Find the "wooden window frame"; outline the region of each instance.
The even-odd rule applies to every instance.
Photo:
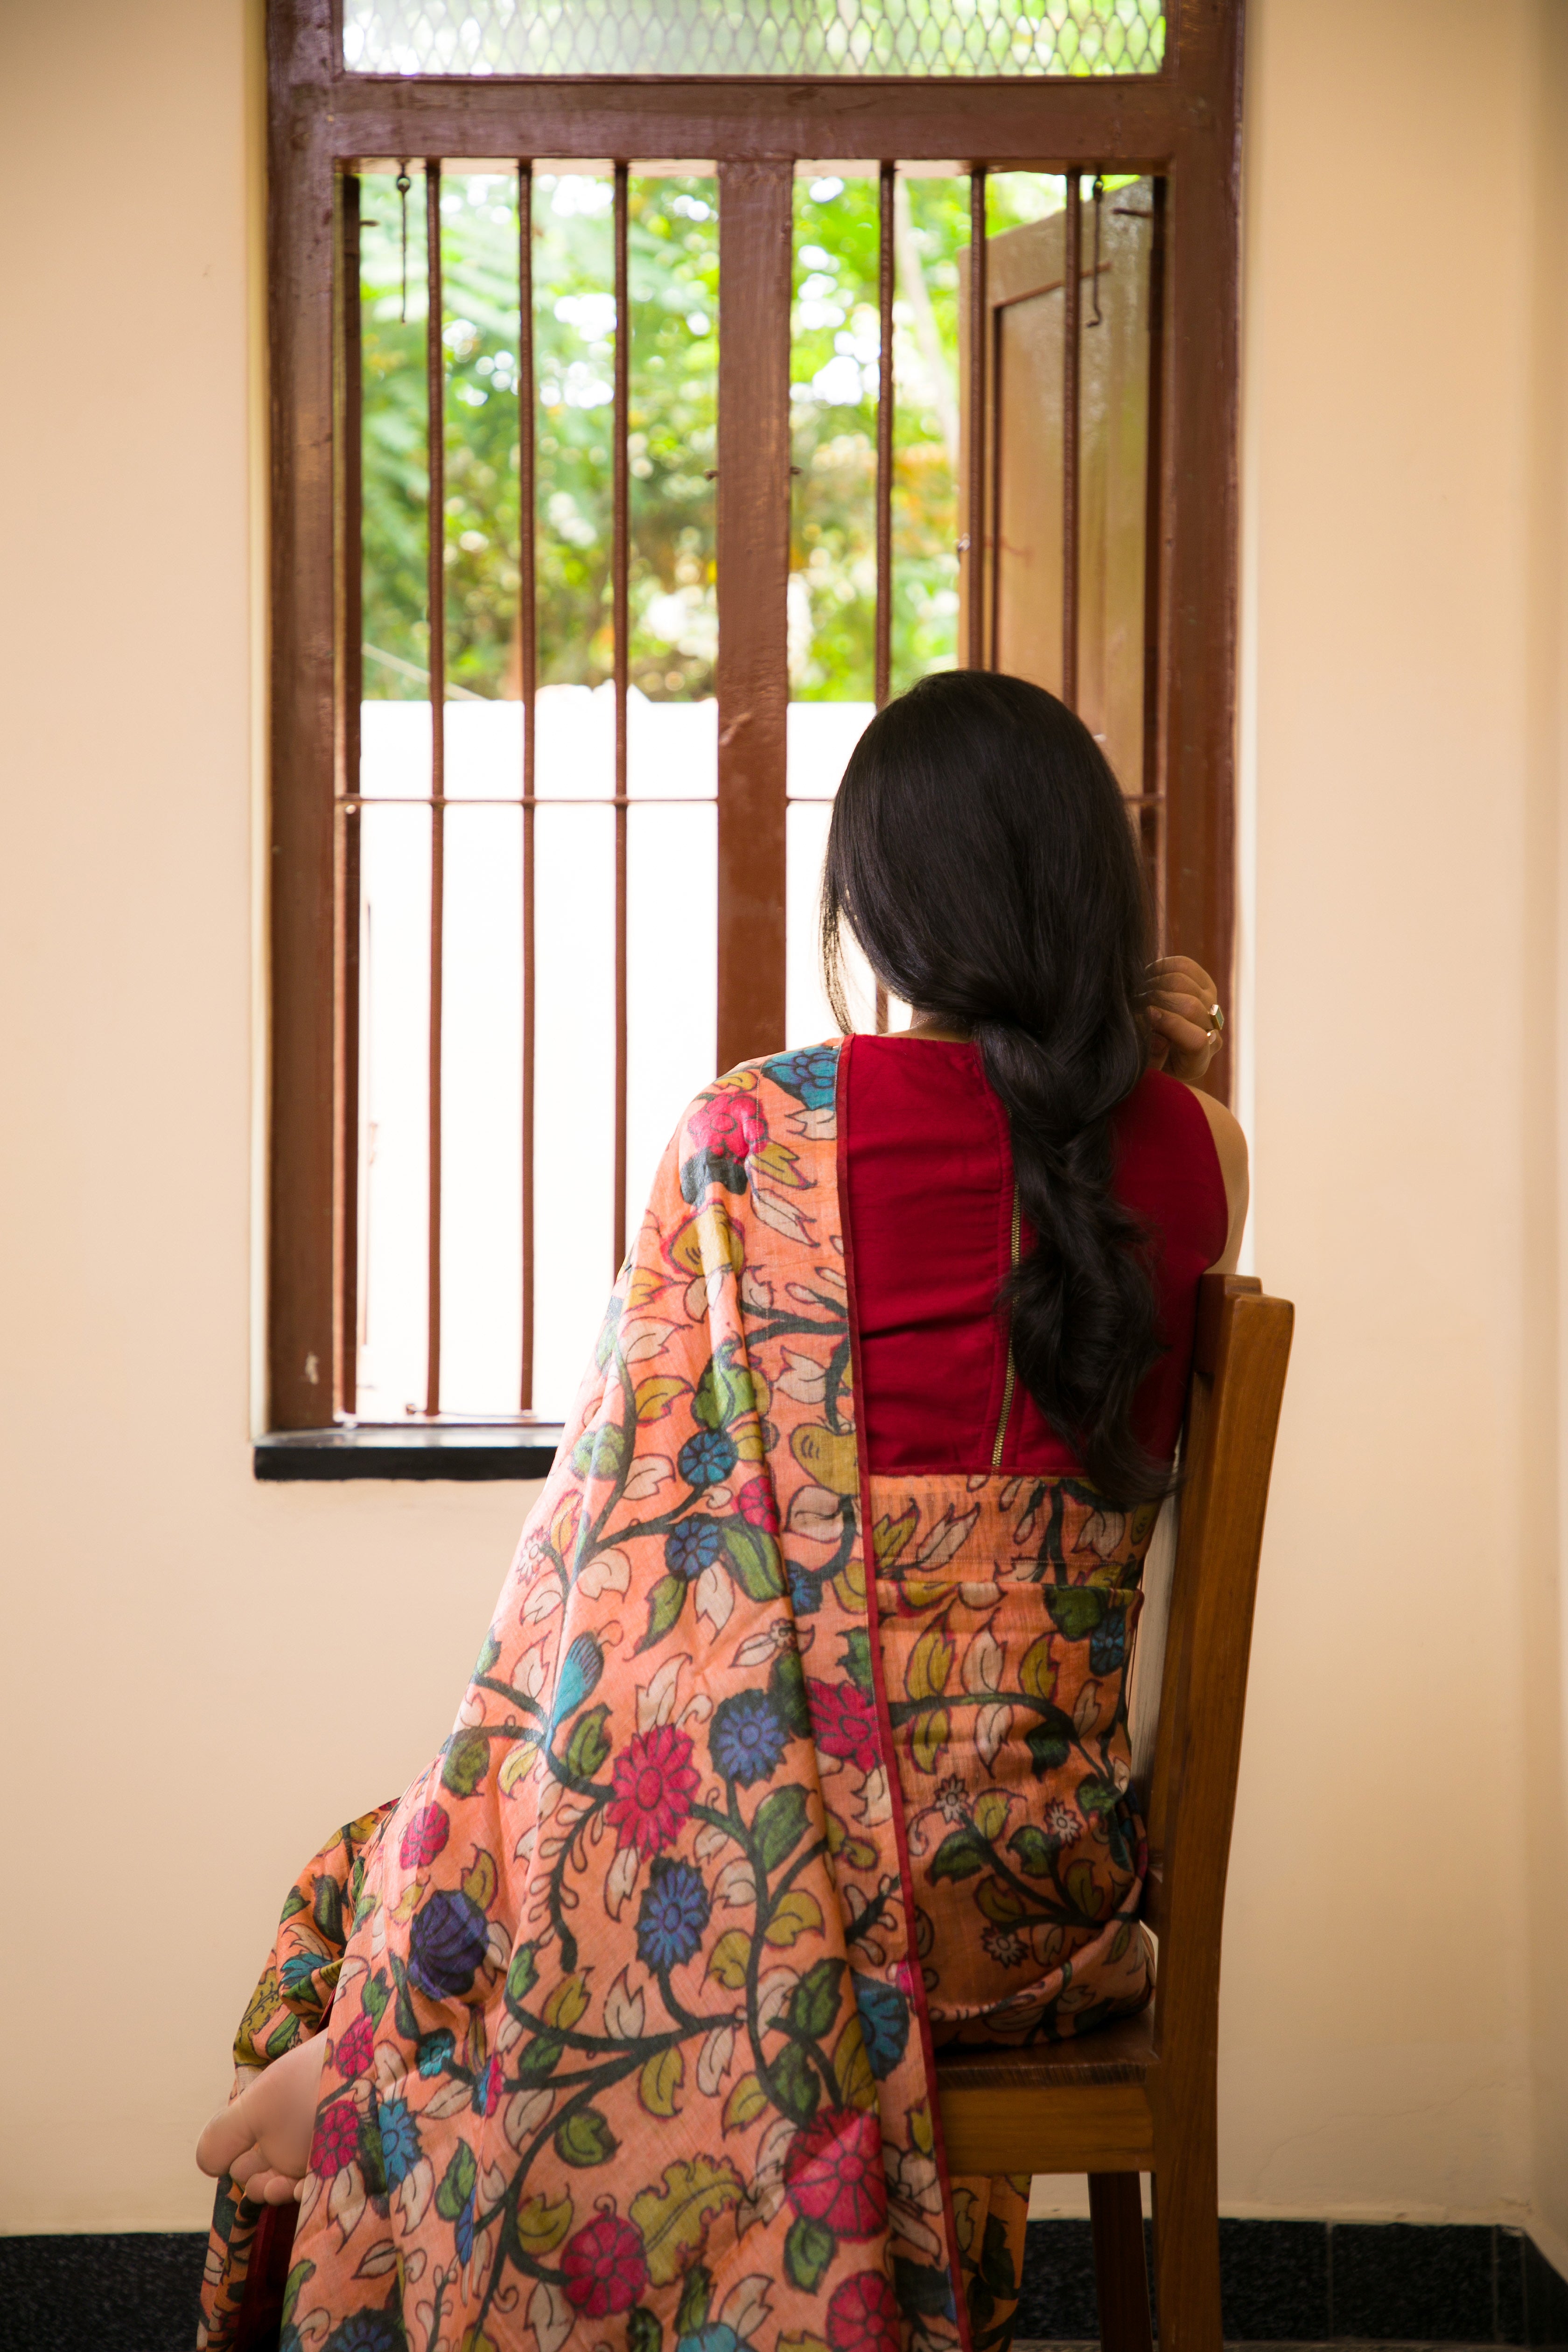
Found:
[[[335,649],[353,641],[359,585],[342,564],[344,501],[359,494],[333,446],[342,360],[333,314],[352,269],[335,183],[356,163],[383,159],[553,158],[703,159],[720,174],[721,277],[717,562],[736,556],[719,650],[718,1067],[784,1042],[784,663],[790,451],[787,318],[792,179],[799,160],[961,161],[996,169],[1151,173],[1165,183],[1164,310],[1157,536],[1148,549],[1158,613],[1158,791],[1164,807],[1165,938],[1210,969],[1228,999],[1233,965],[1239,134],[1242,0],[1169,0],[1165,61],[1158,75],[1092,78],[381,77],[343,69],[339,0],[268,0],[270,470],[268,1430],[330,1431],[342,1352],[353,1345],[353,1170],[339,1139],[357,1084],[342,894],[351,887],[334,803],[356,769],[358,710]],[[1211,1083],[1227,1091],[1235,1024]]]

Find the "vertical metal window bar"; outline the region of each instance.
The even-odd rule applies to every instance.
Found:
[[[895,283],[895,163],[884,161],[879,167],[879,341],[876,504],[877,588],[874,658],[875,707],[880,711],[889,698],[893,587],[891,509],[895,412],[893,311]],[[887,991],[879,980],[875,990],[875,1026],[879,1034],[887,1032],[889,1013]]]
[[[1156,898],[1156,917],[1161,951],[1165,950],[1164,835],[1164,782],[1162,761],[1161,703],[1163,605],[1163,551],[1165,222],[1167,182],[1155,176],[1151,183],[1152,218],[1148,286],[1149,368],[1147,398],[1144,579],[1142,796],[1141,819],[1142,844]]]
[[[985,667],[985,551],[986,353],[988,338],[986,263],[986,171],[983,165],[972,169],[970,195],[971,241],[970,247],[968,547],[965,552],[969,569],[966,662],[971,668]]]
[[[1062,620],[1062,701],[1076,711],[1078,701],[1079,592],[1079,467],[1081,262],[1081,212],[1079,173],[1069,173],[1066,178],[1063,308],[1063,385]]]
[[[626,1253],[627,1124],[627,730],[629,526],[628,415],[631,328],[628,294],[627,244],[628,166],[617,162],[614,180],[614,218],[616,324],[614,397],[612,597],[615,718],[615,989],[616,1052],[615,1151],[612,1278],[617,1277]]]
[[[344,173],[340,185],[340,299],[338,413],[341,426],[336,544],[338,643],[337,698],[334,962],[335,966],[333,1246],[335,1265],[332,1399],[334,1416],[353,1417],[356,1406],[358,1318],[359,1227],[361,830],[359,788],[363,654],[362,458],[363,438],[360,290],[361,181]]]
[[[440,1410],[441,1304],[442,1009],[444,887],[445,514],[443,298],[441,264],[440,163],[432,160],[426,164],[427,266],[426,392],[428,471],[427,543],[428,665],[431,737],[431,823],[428,1152],[428,1276],[426,1412],[433,1416]]]
[[[531,268],[531,162],[519,164],[519,288],[520,311],[518,373],[519,456],[519,626],[522,738],[521,1084],[521,1319],[519,1404],[523,1413],[532,1411],[535,1262],[534,1212],[535,855],[537,622],[535,563],[536,436]]]

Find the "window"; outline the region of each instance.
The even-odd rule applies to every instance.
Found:
[[[876,704],[931,667],[962,662],[1018,669],[1073,699],[1105,742],[1141,829],[1170,941],[1228,971],[1237,32],[1230,8],[1092,0],[1030,11],[947,0],[553,13],[581,79],[527,79],[545,12],[349,0],[340,34],[325,0],[274,0],[270,12],[274,419],[270,1427],[289,1433],[397,1425],[421,1462],[514,1464],[563,1412],[626,1232],[681,1103],[719,1067],[826,1029],[814,968],[816,879],[834,786]],[[683,78],[638,79],[635,44],[657,18]]]

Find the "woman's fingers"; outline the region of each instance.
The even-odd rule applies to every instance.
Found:
[[[1211,976],[1194,960],[1184,957],[1165,957],[1158,960],[1148,967],[1150,980],[1156,993],[1163,994],[1172,990],[1189,994],[1201,1001],[1206,1008],[1215,1003],[1217,992]]]
[[[1206,1009],[1186,997],[1177,1004],[1156,1003],[1150,1007],[1150,1021],[1172,1043],[1189,1052],[1194,1052],[1213,1042],[1211,1025],[1205,1017]]]
[[[195,2158],[200,2169],[209,2177],[220,2178],[226,2173],[237,2179],[245,2177],[235,2168],[249,2156],[253,2166],[257,2157],[256,2136],[247,2105],[247,2095],[244,2095],[211,2118],[199,2137]]]

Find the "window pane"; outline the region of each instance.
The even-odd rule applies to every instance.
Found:
[[[441,1411],[447,1413],[507,1415],[517,1411],[521,1314],[521,950],[522,812],[517,807],[454,806],[444,816],[445,916],[443,961]]]
[[[364,808],[361,815],[359,1315],[357,1413],[364,1421],[398,1419],[425,1407],[426,1362],[426,1281],[428,1220],[429,981],[431,821],[427,807],[394,804]],[[366,708],[366,765],[393,779],[423,752],[425,771],[414,789],[427,790],[428,707],[389,704]],[[389,713],[391,727],[372,723]]]
[[[1164,48],[1164,10],[1157,0],[752,0],[718,11],[705,0],[576,0],[545,10],[519,0],[344,0],[343,58],[350,69],[366,73],[956,74],[1048,75],[1157,72]]]
[[[534,1407],[543,1416],[560,1415],[569,1406],[585,1366],[611,1284],[615,1133],[613,1072],[615,1038],[614,811],[606,806],[541,806],[536,813],[536,976],[534,1215],[535,1261]]]

